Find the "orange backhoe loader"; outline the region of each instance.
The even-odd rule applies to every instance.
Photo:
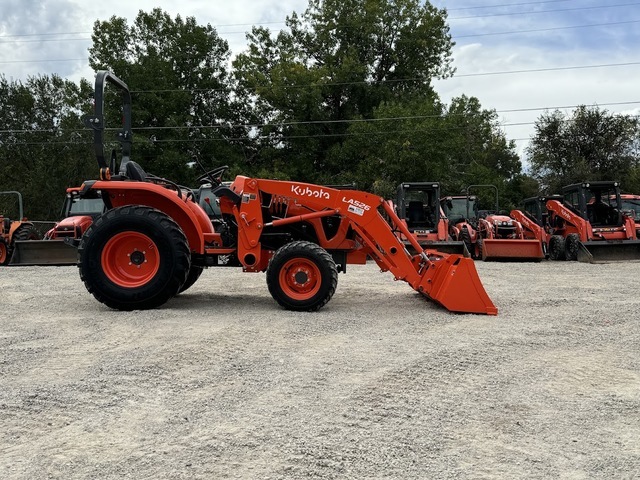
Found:
[[[610,181],[594,181],[570,185],[562,189],[563,201],[549,200],[546,205],[549,212],[549,223],[552,234],[549,241],[549,258],[553,260],[575,260],[592,263],[640,259],[640,241],[637,237],[635,219],[623,213],[619,182]]]
[[[470,256],[464,242],[453,240],[449,233],[449,219],[445,216],[439,203],[440,195],[440,186],[438,182],[403,182],[397,188],[395,202],[390,203],[398,216],[406,225],[408,229],[418,242],[422,249],[436,249],[441,252],[461,254],[465,256]],[[398,235],[410,252],[415,253],[408,239],[398,231]]]
[[[0,195],[2,199],[2,208],[0,211],[0,266],[8,265],[12,258],[15,248],[16,242],[35,240],[39,238],[37,230],[33,223],[27,220],[24,216],[23,202],[21,193],[16,191],[2,191]],[[17,207],[17,219],[11,220],[10,215],[4,211],[4,207],[10,204],[13,208]]]
[[[99,192],[108,210],[97,218],[84,234],[78,249],[80,277],[97,300],[112,308],[124,310],[156,308],[193,284],[206,266],[236,266],[247,272],[266,272],[267,286],[274,299],[284,308],[299,311],[316,311],[328,302],[336,290],[338,275],[350,263],[363,264],[369,256],[384,271],[392,272],[395,279],[407,282],[412,288],[451,311],[496,315],[497,311],[479,279],[472,260],[459,255],[450,255],[431,250],[423,250],[404,224],[382,198],[365,192],[340,189],[292,181],[278,181],[237,176],[229,186],[221,181],[226,166],[207,172],[200,178],[214,186],[212,192],[218,200],[223,221],[215,227],[206,212],[194,199],[194,193],[168,180],[149,175],[131,158],[131,112],[129,91],[127,85],[108,71],[99,71],[96,77],[95,114],[85,119],[85,124],[94,130],[94,142],[101,179],[83,182],[79,196]],[[103,145],[104,120],[103,111],[104,90],[107,81],[122,91],[124,128],[119,137],[123,155],[118,172],[112,172],[104,158]],[[395,228],[403,233],[419,253],[412,256],[394,233]]]

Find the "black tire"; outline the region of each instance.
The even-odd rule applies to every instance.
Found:
[[[555,260],[560,261],[565,260],[565,240],[563,236],[557,235],[552,235],[549,242],[549,260]]]
[[[39,234],[34,225],[29,223],[25,223],[18,227],[15,232],[13,236],[13,241],[17,241],[40,240],[41,238]]]
[[[10,257],[10,253],[8,245],[3,241],[5,240],[0,239],[0,266],[3,266],[9,263]]]
[[[126,206],[110,210],[96,219],[83,236],[78,251],[80,276],[87,289],[97,300],[111,308],[122,310],[148,309],[158,307],[177,294],[186,280],[190,267],[190,254],[186,237],[178,225],[168,216],[162,212],[145,206]]]
[[[580,242],[580,238],[578,234],[572,233],[567,236],[565,240],[565,256],[566,260],[571,261],[576,261],[578,257],[578,253],[580,246],[579,247]]]
[[[2,250],[0,253],[0,265],[8,265],[13,255],[15,241],[20,241],[39,240],[40,236],[37,231],[34,225],[30,223],[24,223],[17,228],[12,236],[10,243],[4,243],[0,248]]]
[[[266,273],[267,285],[272,297],[285,309],[296,311],[316,311],[323,307],[331,298],[336,290],[338,278],[338,272],[335,262],[328,252],[316,244],[305,241],[294,241],[278,249],[270,261]]]
[[[478,253],[478,259],[482,260],[483,258],[483,240],[482,238],[478,238],[476,244],[477,249]]]
[[[204,269],[205,268],[201,266],[191,265],[189,272],[186,279],[184,283],[181,287],[178,293],[182,293],[195,284],[200,277]]]
[[[476,254],[474,246],[471,239],[471,235],[466,226],[463,226],[460,231],[460,238],[465,245],[472,259],[478,258]]]

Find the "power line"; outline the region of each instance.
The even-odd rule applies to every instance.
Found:
[[[401,116],[365,119],[326,120],[283,122],[252,124],[203,125],[155,127],[135,127],[131,129],[134,131],[148,131],[205,129],[238,128],[247,128],[282,127],[286,126],[331,124],[350,123],[374,123],[388,121],[417,120],[421,120],[433,118],[443,118],[442,114]],[[640,104],[640,100],[634,101],[599,103],[589,104],[537,107],[513,109],[494,110],[496,114],[511,113],[517,113],[548,110],[553,110],[574,109],[581,106],[590,107],[622,106]],[[24,129],[22,130],[10,129],[0,130],[0,133],[36,133],[55,132],[51,129]],[[514,126],[531,125],[535,122],[525,122],[523,123],[515,123],[501,124],[501,126]],[[86,129],[65,130],[70,133],[75,132],[84,132],[89,131]],[[446,113],[447,116],[458,116],[463,117],[465,114]]]
[[[447,11],[472,10],[474,9],[499,8],[517,6],[534,5],[552,3],[565,3],[572,0],[544,0],[542,1],[515,3],[505,4],[476,6],[451,8],[445,7]]]
[[[605,26],[621,25],[624,24],[639,23],[640,20],[629,20],[627,21],[582,25],[567,26],[525,30],[497,32],[492,32],[475,34],[459,35],[454,35],[455,39],[487,36],[506,35],[512,34],[533,33],[552,31],[570,29],[587,28]]]
[[[544,10],[521,12],[499,13],[477,15],[460,17],[449,17],[448,20],[457,20],[479,18],[503,16],[511,16],[524,15],[548,13],[575,11],[610,8],[640,5],[640,2],[635,2],[633,3],[629,3],[610,5],[606,5],[592,6],[550,10]]]
[[[551,31],[555,31],[573,29],[620,25],[636,23],[640,23],[640,20],[628,20],[625,21],[579,25],[572,25],[566,26],[524,30],[517,30],[497,32],[491,32],[472,34],[458,35],[454,35],[454,39],[489,36],[510,35],[528,33],[535,33]],[[87,41],[92,39],[89,36],[82,38],[70,38],[48,39],[26,40],[20,40],[0,41],[0,45],[5,44],[28,43],[60,42],[75,41]],[[239,32],[219,32],[219,35],[238,34],[243,34],[247,31]]]

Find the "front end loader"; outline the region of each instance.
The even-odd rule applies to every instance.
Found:
[[[88,290],[99,301],[112,308],[124,310],[155,308],[192,286],[206,267],[239,267],[246,272],[264,272],[271,296],[284,308],[296,311],[314,311],[324,307],[336,290],[339,271],[345,272],[348,264],[364,264],[369,257],[384,271],[388,271],[423,295],[453,312],[496,315],[497,309],[487,294],[470,259],[433,250],[423,250],[404,224],[384,199],[370,193],[290,181],[280,181],[237,176],[229,186],[221,181],[226,166],[205,173],[200,180],[211,184],[222,218],[215,226],[207,213],[194,199],[193,192],[168,180],[149,175],[129,157],[131,144],[130,96],[127,85],[108,71],[101,71],[96,74],[95,115],[86,119],[85,124],[94,130],[94,140],[101,179],[84,182],[79,192],[80,197],[100,193],[106,209],[85,232],[78,248],[80,276]],[[119,135],[123,152],[118,172],[113,172],[104,160],[102,138],[104,129],[103,92],[107,81],[122,90],[124,129]],[[395,234],[395,229],[405,235],[418,254],[412,255]]]
[[[640,260],[640,241],[637,237],[636,226],[633,217],[623,214],[619,183],[612,181],[594,181],[566,186],[562,189],[563,201],[551,200],[546,203],[549,214],[549,222],[552,234],[549,241],[549,257],[553,260],[576,260],[588,263],[599,263],[619,261]]]

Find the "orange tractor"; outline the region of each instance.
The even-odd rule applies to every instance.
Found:
[[[636,225],[633,217],[624,214],[619,183],[612,181],[595,181],[569,185],[562,189],[563,201],[551,200],[546,203],[549,214],[549,223],[552,234],[549,241],[549,257],[553,260],[577,260],[591,263],[640,259],[640,241],[637,236]]]
[[[489,188],[495,191],[495,210],[479,216],[477,224],[478,237],[476,243],[476,248],[479,257],[485,260],[538,261],[546,258],[540,240],[526,238],[525,230],[520,222],[508,215],[500,213],[498,199],[498,188],[493,185],[472,185],[467,188],[467,196],[472,188]]]
[[[272,297],[284,308],[297,311],[316,311],[330,300],[336,289],[339,271],[345,272],[348,264],[363,264],[369,258],[420,293],[451,311],[496,315],[498,311],[487,295],[470,258],[423,249],[384,199],[372,194],[355,190],[345,190],[293,181],[278,181],[237,176],[229,186],[221,182],[226,166],[202,174],[201,180],[211,183],[223,220],[215,228],[207,213],[194,199],[193,192],[168,180],[148,175],[129,156],[131,149],[130,93],[126,84],[109,72],[101,71],[96,75],[95,114],[85,119],[85,124],[93,129],[100,179],[85,182],[79,191],[80,197],[100,191],[107,210],[95,220],[82,237],[78,250],[80,276],[89,292],[99,301],[112,308],[124,310],[156,308],[197,281],[203,268],[216,266],[239,267],[246,272],[265,272],[267,285]],[[103,106],[104,90],[107,81],[122,91],[124,129],[119,136],[123,155],[118,172],[112,172],[102,152],[104,125]],[[394,233],[394,229],[401,231],[419,253],[412,256]]]
[[[498,190],[494,185],[470,185],[466,190],[466,196],[445,197],[442,202],[443,208],[452,225],[451,229],[453,237],[464,241],[474,258],[478,258],[483,260],[538,261],[545,258],[541,242],[525,237],[525,230],[519,221],[507,215],[498,213]],[[477,197],[470,194],[471,189],[490,188],[495,191],[495,210],[480,212]]]
[[[15,242],[13,255],[10,262],[10,266],[60,266],[77,264],[77,249],[80,239],[95,217],[104,212],[104,204],[97,192],[81,197],[77,188],[68,188],[62,212],[63,219],[46,232],[43,239],[31,239],[27,241],[21,240]]]
[[[463,241],[454,241],[449,234],[449,219],[445,216],[439,203],[440,193],[440,186],[438,182],[403,182],[397,188],[395,203],[391,202],[395,212],[404,223],[423,249],[432,248],[441,252],[461,254],[467,256],[471,256]],[[405,244],[409,250],[413,251],[411,244],[407,238],[398,232],[398,236]]]
[[[28,221],[24,215],[23,202],[21,193],[14,191],[2,191],[0,195],[2,199],[2,211],[0,211],[0,265],[8,265],[12,258],[15,248],[16,242],[34,240],[39,238],[38,232],[33,223]],[[14,208],[17,206],[17,219],[12,221],[9,215],[5,215],[4,210],[5,204],[12,203]],[[15,196],[16,202],[12,201]]]

